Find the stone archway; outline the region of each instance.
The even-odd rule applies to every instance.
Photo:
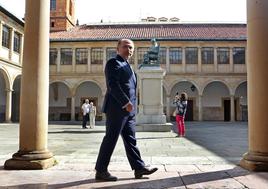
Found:
[[[12,122],[19,122],[20,110],[20,98],[21,88],[20,90],[21,86],[21,75],[17,76],[13,83],[12,101],[12,113],[11,118]]]
[[[198,93],[199,95],[198,87],[193,82],[189,81],[180,81],[173,85],[173,86],[170,93],[170,104],[171,110],[170,112],[172,116],[172,112],[173,113],[175,109],[175,104],[174,106],[173,101],[174,97],[178,91],[178,95],[179,94],[183,92],[186,92],[188,96],[188,102],[186,115],[185,120],[188,121],[194,121],[199,119],[198,116]]]
[[[203,120],[224,121],[230,121],[231,119],[231,107],[230,90],[229,88],[224,82],[220,81],[213,81],[209,83],[204,87],[202,98],[203,110]]]
[[[50,84],[49,89],[49,121],[70,121],[71,119],[71,96],[70,89],[64,82],[58,81]]]
[[[1,97],[0,106],[0,122],[4,122],[5,121],[5,117],[6,103],[6,82],[3,72],[4,71],[0,71],[0,99]]]
[[[236,120],[239,121],[247,121],[248,119],[248,111],[247,94],[247,81],[243,81],[245,82],[240,83],[235,90],[235,102],[236,106],[235,111],[237,112],[236,115]]]
[[[81,107],[81,106],[86,98],[93,102],[95,105],[97,109],[96,121],[102,120],[102,116],[101,109],[103,100],[102,97],[102,93],[101,86],[99,86],[96,82],[92,81],[84,81],[78,86],[77,86],[75,94],[75,119],[78,120],[82,120]]]
[[[0,67],[0,96],[2,100],[0,102],[0,122],[10,122],[11,120],[11,98],[12,89],[10,85],[11,81],[7,71],[5,69],[1,69]]]

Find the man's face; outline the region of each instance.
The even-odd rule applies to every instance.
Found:
[[[134,45],[132,41],[128,40],[124,40],[120,42],[122,43],[118,46],[117,51],[118,49],[118,54],[125,59],[129,59],[133,54],[134,50]]]

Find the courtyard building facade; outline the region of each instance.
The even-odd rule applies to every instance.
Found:
[[[0,122],[8,122],[15,121],[19,119],[19,109],[20,87],[20,81],[22,66],[23,45],[24,29],[24,22],[15,16],[7,10],[0,5]]]
[[[189,103],[186,120],[192,121],[203,120],[226,121],[247,121],[247,72],[246,67],[247,61],[245,56],[247,48],[246,24],[200,24],[182,23],[177,19],[155,19],[149,18],[137,23],[106,23],[79,25],[74,23],[75,1],[53,1],[50,5],[50,37],[49,66],[50,71],[49,88],[49,121],[74,121],[82,119],[81,108],[84,99],[88,98],[96,104],[97,110],[96,121],[105,119],[101,109],[106,88],[104,70],[107,60],[115,55],[117,42],[121,38],[131,38],[135,44],[135,51],[133,56],[130,60],[133,69],[137,70],[142,63],[144,55],[151,45],[150,40],[155,37],[160,45],[160,65],[166,72],[163,83],[163,97],[164,112],[167,116],[168,121],[173,120],[172,114],[175,108],[173,101],[176,92],[186,92],[189,96]],[[23,21],[18,29],[14,29],[14,33],[20,33],[20,53],[9,50],[2,43],[1,49],[7,52],[5,57],[1,52],[1,72],[0,76],[1,98],[1,121],[9,121],[6,115],[11,115],[13,121],[19,121],[19,96],[14,95],[20,93],[21,58],[23,35]],[[6,21],[1,17],[1,40],[5,39],[4,30]],[[15,66],[17,70],[16,74],[12,71],[5,69],[2,65],[11,67]],[[17,58],[17,63],[12,62],[12,56]],[[7,15],[10,20],[14,17]]]
[[[186,119],[190,121],[205,120],[232,121],[238,121],[247,120],[247,106],[246,51],[246,24],[186,24],[170,22],[166,23],[157,22],[153,23],[143,22],[142,23],[114,24],[107,24],[81,25],[65,31],[54,32],[50,34],[50,120],[77,120],[81,119],[80,109],[83,99],[87,98],[93,101],[97,105],[98,119],[102,119],[101,107],[105,91],[105,80],[103,72],[107,61],[116,54],[116,50],[117,40],[121,38],[129,38],[133,40],[135,44],[135,52],[130,61],[133,69],[137,70],[151,44],[150,39],[155,37],[160,44],[160,65],[166,72],[163,85],[164,111],[168,119],[172,119],[172,114],[175,108],[173,104],[173,99],[176,93],[185,91],[189,96],[189,104]]]

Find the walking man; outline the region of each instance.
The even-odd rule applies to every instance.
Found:
[[[108,171],[108,165],[118,139],[120,134],[123,140],[127,157],[136,179],[142,178],[143,175],[149,175],[157,171],[157,168],[151,168],[147,167],[141,157],[140,152],[136,144],[135,130],[136,120],[135,122],[136,108],[136,92],[137,80],[136,76],[128,62],[129,58],[133,55],[134,47],[133,41],[126,39],[122,39],[118,41],[117,48],[117,56],[108,61],[105,68],[105,73],[107,89],[103,106],[103,111],[106,115],[106,134],[103,139],[95,167],[96,171],[95,179],[105,181],[116,181],[117,177],[111,175]]]

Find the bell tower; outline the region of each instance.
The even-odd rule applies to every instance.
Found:
[[[50,30],[51,32],[56,31],[65,31],[75,26],[75,0],[50,0]]]

